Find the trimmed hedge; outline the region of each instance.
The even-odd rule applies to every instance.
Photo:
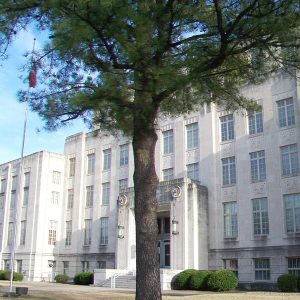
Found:
[[[206,271],[206,270],[204,271],[197,271],[197,273],[193,274],[192,275],[190,278],[189,285],[190,289],[195,290],[207,290],[208,287],[207,286],[208,279],[211,273],[213,272],[209,271]]]
[[[68,281],[69,277],[67,275],[63,274],[57,274],[55,277],[55,281],[58,283],[66,283]]]
[[[236,288],[238,284],[238,280],[234,273],[230,270],[225,269],[223,270],[219,270],[212,272],[211,273],[208,278],[207,285],[210,290],[215,291],[227,291]]]
[[[10,271],[8,270],[0,270],[0,280],[10,280]],[[13,272],[13,281],[22,281],[23,279],[23,274],[17,272]]]
[[[174,288],[180,290],[185,290],[189,289],[190,286],[189,285],[191,276],[197,273],[198,271],[194,269],[188,269],[186,270],[185,270],[176,275]]]
[[[86,285],[93,284],[94,278],[94,274],[91,272],[81,272],[83,273],[79,273],[74,276],[74,283],[77,285]]]
[[[0,270],[0,280],[5,280],[4,276],[5,272],[4,270]]]
[[[278,277],[277,282],[278,289],[283,292],[293,292],[297,289],[298,281],[300,281],[297,276],[290,274],[283,274]]]

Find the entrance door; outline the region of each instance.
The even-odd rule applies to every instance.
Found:
[[[170,240],[162,240],[158,242],[158,250],[159,254],[160,268],[169,268],[170,266]]]

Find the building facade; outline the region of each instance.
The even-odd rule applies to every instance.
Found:
[[[257,86],[247,86],[242,90],[245,95],[254,99],[261,105],[261,110],[256,112],[227,112],[213,105],[205,105],[190,115],[159,120],[158,131],[159,137],[156,149],[156,169],[161,182],[158,193],[158,252],[161,268],[181,270],[186,268],[207,269],[230,268],[238,275],[240,282],[275,282],[279,275],[288,272],[300,275],[300,173],[299,158],[300,136],[300,94],[299,81],[284,74],[280,74]],[[28,197],[19,205],[16,260],[30,280],[39,280],[54,273],[65,273],[71,276],[80,271],[99,269],[114,269],[130,271],[135,270],[135,243],[133,181],[133,154],[130,139],[123,137],[116,137],[91,133],[80,133],[66,138],[64,155],[41,152],[25,157],[21,184],[16,181],[20,160],[1,165],[1,208],[0,215],[2,268],[7,267],[12,228],[10,215],[13,191],[20,199]],[[53,182],[59,172],[60,184]],[[26,183],[28,178],[30,172],[30,184]]]

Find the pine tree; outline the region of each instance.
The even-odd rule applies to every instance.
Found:
[[[34,26],[49,33],[49,41],[39,53],[35,63],[39,71],[39,89],[32,93],[29,100],[31,109],[37,112],[45,122],[45,128],[53,129],[80,117],[105,130],[122,132],[132,138],[134,157],[134,182],[136,229],[137,277],[136,300],[161,299],[157,245],[157,208],[156,191],[158,187],[158,178],[156,173],[154,152],[157,139],[156,121],[159,114],[176,115],[194,110],[205,102],[213,102],[233,110],[239,108],[254,109],[255,105],[239,93],[239,89],[243,84],[260,82],[274,72],[284,71],[296,74],[295,70],[299,65],[299,2],[291,0],[247,0],[241,1],[223,0],[200,1],[194,0],[77,0],[2,0],[0,6],[0,52],[2,57],[15,36],[23,27]]]

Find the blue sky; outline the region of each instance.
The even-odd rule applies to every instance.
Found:
[[[9,56],[7,60],[3,62],[0,61],[0,164],[19,158],[21,155],[21,149],[23,130],[25,111],[25,104],[17,102],[17,91],[22,88],[27,89],[28,85],[23,83],[19,76],[21,75],[19,68],[25,61],[24,52],[32,50],[33,42],[34,38],[37,38],[36,47],[41,47],[45,37],[38,32],[30,31],[24,31],[19,34],[17,38],[9,49],[8,54]],[[46,150],[61,153],[63,153],[64,141],[67,136],[78,132],[87,130],[81,121],[75,121],[72,126],[62,128],[55,132],[48,132],[44,130],[38,132],[37,129],[42,129],[43,124],[36,113],[29,111],[28,116],[27,129],[24,153],[26,155],[42,150]]]

